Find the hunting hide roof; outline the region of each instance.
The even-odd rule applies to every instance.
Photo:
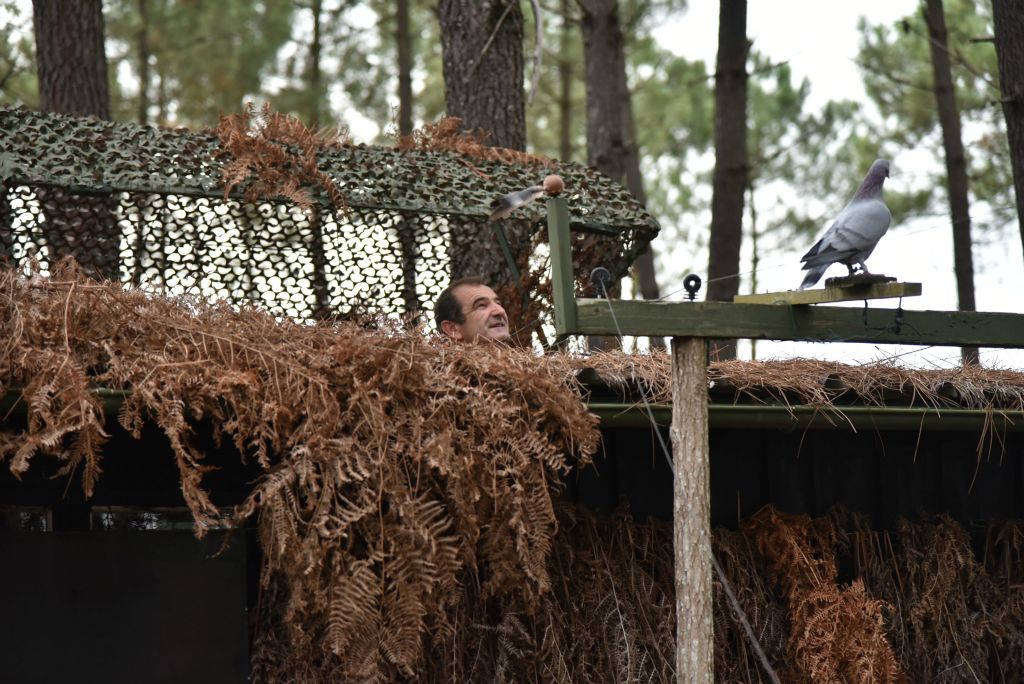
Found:
[[[607,232],[636,234],[629,251],[637,252],[659,233],[659,224],[626,189],[595,170],[579,164],[537,158],[533,164],[519,164],[462,155],[451,151],[407,150],[381,146],[345,144],[319,151],[319,168],[335,181],[349,207],[459,216],[487,219],[495,197],[535,183],[549,173],[558,173],[564,179],[573,223]],[[220,170],[227,161],[217,137],[212,131],[201,132],[103,121],[8,107],[0,109],[0,184],[54,185],[87,195],[115,192],[171,194],[217,198],[224,196]],[[544,220],[543,205],[524,208],[519,216],[536,223]],[[315,202],[326,207],[331,204],[322,187],[308,187]],[[230,196],[241,199],[246,186],[242,183]]]

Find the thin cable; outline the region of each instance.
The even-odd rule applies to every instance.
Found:
[[[717,575],[718,575],[734,613],[739,620],[748,638],[763,666],[774,684],[782,684],[771,666],[766,654],[760,644],[738,600],[733,591],[729,582],[725,579],[725,575],[714,553],[712,553],[712,562]]]
[[[729,581],[725,575],[712,549],[710,553],[713,567],[723,588],[730,599],[730,603],[766,673],[770,676],[771,680],[774,684],[781,683],[769,661],[732,589]],[[641,383],[641,396],[652,427],[656,433],[666,461],[674,473],[674,468],[670,451],[661,435],[661,431],[655,420]],[[622,345],[624,336],[617,321],[612,303],[607,294],[607,288],[602,285],[601,290],[608,305],[620,344]],[[636,376],[635,367],[631,364],[632,375]]]
[[[650,423],[653,428],[662,449],[663,454],[670,469],[674,474],[674,466],[671,455],[671,451],[668,447],[663,437],[655,419],[646,395],[647,394],[640,379],[637,374],[634,365],[630,361],[630,367],[633,377],[637,379],[641,397]],[[608,304],[611,316],[616,329],[620,346],[622,346],[624,337],[619,326],[610,298],[608,297],[607,288],[603,286],[601,288],[605,300]]]

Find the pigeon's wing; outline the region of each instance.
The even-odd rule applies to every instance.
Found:
[[[879,198],[850,203],[837,217],[835,221],[822,237],[801,260],[806,268],[838,262],[865,251],[870,252],[888,229],[892,216],[884,203]]]
[[[516,209],[530,203],[545,193],[543,185],[536,185],[517,192],[510,193],[495,200],[491,205],[492,211],[487,221],[493,221],[503,219],[507,217]]]

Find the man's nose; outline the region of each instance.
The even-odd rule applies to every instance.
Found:
[[[491,306],[490,316],[499,315],[507,318],[507,314],[501,304],[495,303]]]

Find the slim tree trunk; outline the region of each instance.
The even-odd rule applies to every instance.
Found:
[[[411,135],[413,128],[412,105],[413,107],[412,76],[413,61],[412,52],[412,39],[410,29],[410,9],[409,0],[396,0],[396,33],[399,107],[398,123],[400,136],[406,136]]]
[[[587,92],[587,132],[588,164],[618,183],[623,182],[625,174],[625,159],[626,153],[622,128],[623,118],[621,106],[622,102],[617,74],[620,60],[623,54],[623,41],[618,12],[618,0],[578,0],[582,11],[581,22],[585,56]]]
[[[627,187],[641,205],[646,206],[646,196],[640,164],[639,148],[631,95],[627,76],[624,52],[617,68],[621,103],[622,131],[625,153],[624,163],[625,169],[625,178]],[[633,266],[636,275],[640,293],[644,299],[653,300],[661,296],[655,273],[655,254],[649,242],[635,260]],[[658,349],[665,349],[665,339],[660,336],[652,336],[649,341],[652,347]]]
[[[151,51],[149,43],[149,0],[138,0],[140,26],[137,37],[139,80],[139,95],[137,105],[137,120],[140,125],[146,125],[148,121],[150,78],[150,63]]]
[[[959,309],[963,311],[975,311],[971,231],[968,196],[968,183],[965,154],[961,134],[961,124],[953,85],[949,58],[947,34],[942,0],[926,0],[926,6],[922,9],[929,31],[929,40],[934,80],[934,88],[942,133],[947,172],[947,184],[953,229],[954,267],[957,283]],[[962,358],[964,363],[977,363],[979,358],[977,347],[963,347]]]
[[[101,0],[84,0],[73,2],[58,0],[33,0],[33,16],[36,44],[40,107],[43,111],[108,119],[110,115],[106,60],[104,49],[104,27]],[[96,278],[119,278],[119,229],[115,218],[116,203],[112,198],[71,195],[61,188],[37,188],[36,192],[46,219],[42,230],[51,264],[67,256],[73,256],[86,272]]]
[[[462,120],[462,129],[486,131],[488,144],[518,150],[525,149],[526,138],[523,43],[523,15],[519,2],[503,0],[440,0],[437,9],[441,32],[447,113]],[[519,304],[522,294],[499,245],[497,231],[503,230],[519,269],[524,270],[530,247],[530,228],[524,221],[508,220],[497,224],[486,225],[469,221],[452,221],[449,252],[452,278],[474,275],[482,277],[510,304],[508,311],[512,328],[517,329],[523,325]]]
[[[571,161],[573,152],[572,135],[572,88],[573,82],[572,63],[569,58],[568,54],[572,40],[570,27],[571,21],[572,4],[571,0],[561,0],[562,26],[560,56],[558,67],[560,89],[558,102],[559,118],[559,148],[560,158],[564,161]]]
[[[1024,249],[1024,12],[1019,0],[993,0],[995,44],[999,68],[1003,110],[1006,122],[1022,245]]]
[[[586,78],[587,126],[587,152],[588,164],[618,183],[624,182],[626,171],[626,149],[623,132],[623,103],[619,73],[625,74],[623,43],[619,14],[618,0],[577,0],[581,11],[581,26],[584,48]],[[596,350],[612,348],[615,343],[612,338],[590,337],[589,341],[591,348]],[[608,294],[612,297],[619,296],[620,283],[614,283]]]
[[[395,35],[397,50],[398,90],[399,103],[398,122],[398,131],[400,136],[410,136],[413,130],[413,117],[412,71],[413,65],[412,38],[410,28],[410,9],[409,0],[397,0]],[[419,255],[416,230],[417,222],[414,215],[402,215],[396,227],[401,257],[402,289],[401,294],[405,313],[410,323],[415,325],[420,309],[420,305],[416,290],[416,272]]]
[[[310,99],[309,125],[311,129],[316,130],[321,126],[323,104],[321,59],[322,41],[322,0],[312,0],[311,7],[313,22],[313,30],[307,67],[309,95]]]
[[[0,268],[8,268],[13,267],[14,241],[13,228],[14,214],[10,204],[9,191],[6,183],[0,181]]]
[[[746,31],[747,0],[720,0],[719,36],[715,91],[715,139],[716,161],[713,177],[713,192],[709,255],[707,300],[730,301],[738,291],[740,254],[744,200],[748,172],[746,115],[747,109],[747,80],[746,63],[749,47]],[[728,359],[736,356],[735,340],[718,341],[718,358]]]
[[[322,214],[319,207],[314,207],[309,215],[310,239],[310,251],[309,256],[313,267],[311,277],[313,296],[311,304],[312,316],[314,320],[323,321],[331,321],[335,313],[332,306],[329,285],[327,277],[327,267],[328,261],[324,247]]]

